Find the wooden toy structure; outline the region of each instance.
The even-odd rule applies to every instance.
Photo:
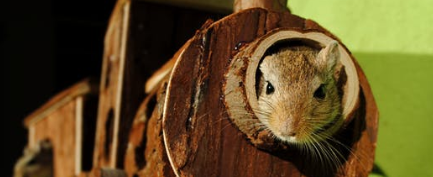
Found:
[[[368,83],[361,69],[354,58],[337,37],[313,21],[293,15],[285,7],[286,1],[253,1],[243,0],[235,1],[235,13],[215,22],[209,20],[176,52],[172,58],[151,77],[149,73],[159,67],[163,61],[153,61],[152,57],[143,57],[142,53],[146,45],[151,45],[147,28],[137,28],[150,18],[142,16],[143,10],[150,7],[133,0],[119,0],[113,12],[106,36],[102,75],[99,83],[91,80],[86,80],[59,94],[26,119],[25,124],[29,131],[29,148],[36,146],[39,141],[48,140],[53,144],[53,176],[239,176],[367,176],[373,167],[374,155],[377,133],[378,111]],[[254,115],[250,104],[254,104],[254,96],[255,73],[259,61],[267,49],[281,41],[293,39],[299,40],[321,48],[333,39],[339,42],[339,51],[343,58],[340,67],[340,78],[344,108],[344,128],[336,136],[341,144],[333,144],[339,151],[342,162],[339,166],[324,167],[322,163],[308,161],[301,152],[292,147],[269,138],[267,132],[255,128],[245,129],[230,107],[234,105],[243,107],[246,115]],[[155,56],[164,53],[161,46]],[[253,123],[258,120],[253,116]]]

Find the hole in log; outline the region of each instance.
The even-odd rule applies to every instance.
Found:
[[[258,98],[260,94],[260,82],[262,75],[260,72],[259,67],[263,57],[274,53],[282,47],[303,45],[311,48],[320,50],[337,41],[336,40],[322,33],[316,32],[309,32],[303,33],[298,31],[282,29],[269,32],[269,33],[241,48],[238,53],[234,56],[228,69],[225,75],[226,79],[224,87],[224,101],[229,117],[236,126],[247,136],[251,143],[266,149],[274,147],[274,140],[269,138],[268,131],[259,126],[261,120],[258,120],[256,111],[258,107]],[[336,69],[335,77],[341,77],[337,84],[339,88],[338,93],[343,95],[342,100],[342,111],[343,121],[350,122],[353,113],[358,104],[359,87],[359,83],[355,66],[352,60],[352,56],[347,51],[343,45],[338,45],[338,49],[340,57],[339,69]]]
[[[156,98],[156,94],[152,96],[147,105],[146,113],[144,114],[146,114],[146,118],[149,119],[151,116],[155,108],[157,102]]]
[[[110,149],[110,147],[112,143],[113,139],[114,121],[114,112],[113,108],[111,108],[108,113],[105,125],[106,141],[105,139],[104,150],[104,155],[105,157],[109,157]]]
[[[262,57],[263,60],[263,57],[276,53],[279,50],[284,47],[302,46],[306,46],[319,50],[326,46],[324,46],[315,41],[314,41],[307,39],[296,38],[292,38],[292,39],[281,40],[276,42],[267,49]]]
[[[139,146],[135,148],[135,161],[138,169],[141,169],[145,167],[146,163],[145,155],[146,143],[146,136],[143,136],[143,139]],[[144,133],[145,135],[145,132]]]
[[[144,116],[141,112],[141,116],[145,118],[141,118],[146,121],[144,121],[144,125],[140,125],[140,126],[144,126],[144,129],[142,131],[142,138],[139,143],[134,149],[134,161],[136,165],[139,170],[144,168],[146,164],[145,152],[147,145],[147,131],[149,120],[150,118],[151,120],[152,115],[155,110],[157,103],[157,94],[153,93],[151,93],[146,97],[145,102],[145,109],[143,110],[144,114]]]

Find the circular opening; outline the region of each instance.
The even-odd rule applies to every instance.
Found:
[[[267,49],[265,51],[263,55],[261,56],[256,69],[255,84],[255,91],[256,99],[260,98],[259,97],[259,88],[261,76],[262,74],[259,69],[258,69],[260,65],[265,57],[276,53],[283,48],[288,47],[302,46],[306,46],[310,48],[315,49],[319,52],[323,47],[326,47],[315,41],[307,39],[296,38],[293,38],[289,39],[284,39],[277,41],[273,44]]]
[[[335,40],[321,33],[316,32],[302,33],[295,31],[281,30],[262,37],[257,43],[251,55],[247,69],[245,79],[246,80],[245,87],[247,99],[254,111],[258,106],[257,83],[260,71],[258,71],[258,67],[264,56],[269,54],[284,46],[303,44],[314,48],[321,49]],[[342,86],[344,91],[342,96],[343,114],[345,120],[355,107],[358,101],[359,85],[356,69],[349,55],[343,47],[339,44],[338,48],[340,53],[340,63],[345,73],[351,73],[347,78],[346,83]]]

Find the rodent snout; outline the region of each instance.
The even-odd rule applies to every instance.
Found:
[[[291,120],[293,119],[286,119],[286,121],[282,121],[279,125],[276,126],[279,126],[279,133],[281,136],[288,137],[295,137],[297,133],[297,132],[294,126],[292,121]]]
[[[289,131],[285,130],[287,131],[282,131],[281,134],[283,136],[293,137],[296,136],[297,132],[296,134],[296,131],[290,130],[292,131]]]

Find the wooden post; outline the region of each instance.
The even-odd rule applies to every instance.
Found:
[[[287,4],[287,0],[234,0],[234,12],[238,12],[249,8],[262,8],[266,9],[280,12],[284,11],[288,11]]]

